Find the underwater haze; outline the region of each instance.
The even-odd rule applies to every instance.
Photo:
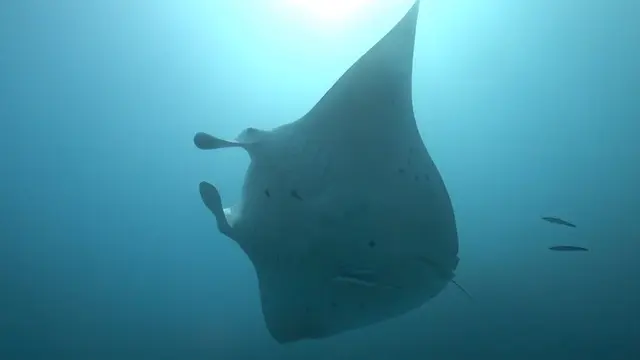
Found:
[[[394,26],[412,4],[411,0],[352,1],[354,8],[312,9],[287,0],[93,0],[18,0],[0,2],[0,359],[240,359],[285,360],[364,359],[368,360],[561,359],[634,359],[640,356],[640,105],[640,2],[631,0],[421,0],[414,60],[413,101],[420,133],[447,186],[455,211],[461,251],[455,280],[471,294],[471,299],[452,285],[422,307],[397,318],[324,339],[278,344],[265,328],[254,266],[236,243],[221,234],[197,192],[200,180],[217,184],[226,206],[238,202],[249,157],[240,149],[202,153],[193,144],[194,133],[204,130],[231,139],[247,127],[270,129],[302,117],[353,62]],[[542,216],[569,220],[575,227],[544,221]],[[589,251],[551,251],[581,247]]]

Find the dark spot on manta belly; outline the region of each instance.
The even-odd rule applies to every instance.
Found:
[[[401,168],[399,168],[398,171],[398,173],[403,174],[405,173],[405,169]]]
[[[415,175],[414,178],[415,181],[419,181],[419,179],[420,179],[418,175]]]
[[[303,200],[300,196],[296,190],[292,190],[291,192],[291,196],[297,199],[302,201]]]
[[[331,302],[331,304],[330,304],[332,308],[337,308],[337,306],[338,306],[336,302]]]
[[[267,197],[270,197],[270,193],[268,189],[264,189],[266,190],[264,192]]]
[[[376,246],[376,242],[372,240],[368,242],[368,246],[371,248],[372,248]]]

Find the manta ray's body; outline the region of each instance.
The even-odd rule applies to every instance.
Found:
[[[247,172],[240,203],[223,210],[219,193],[212,185],[203,182],[200,186],[202,199],[215,216],[219,230],[239,244],[254,265],[258,277],[264,318],[272,336],[282,343],[308,338],[322,338],[389,319],[415,309],[437,294],[453,279],[458,260],[458,240],[452,205],[444,184],[423,143],[417,128],[412,105],[412,64],[418,5],[417,1],[402,20],[381,40],[354,64],[307,114],[298,120],[269,131],[248,128],[234,141],[227,141],[202,133],[196,134],[195,143],[201,150],[240,146],[250,154],[251,162]]]

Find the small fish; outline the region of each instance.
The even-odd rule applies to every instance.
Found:
[[[561,225],[565,225],[566,226],[575,228],[577,226],[576,225],[570,222],[564,220],[557,217],[542,217],[542,219],[548,222]]]
[[[586,248],[577,246],[564,245],[560,245],[558,246],[553,246],[549,247],[550,250],[557,251],[590,251]]]

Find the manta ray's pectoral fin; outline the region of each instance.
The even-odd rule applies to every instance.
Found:
[[[199,149],[206,150],[235,147],[245,147],[242,143],[232,141],[224,140],[203,132],[198,132],[194,137],[194,143]]]
[[[201,198],[206,207],[212,212],[216,219],[217,226],[220,232],[233,239],[233,230],[227,219],[224,209],[222,205],[221,197],[217,188],[209,183],[202,181],[199,186],[199,190]]]

